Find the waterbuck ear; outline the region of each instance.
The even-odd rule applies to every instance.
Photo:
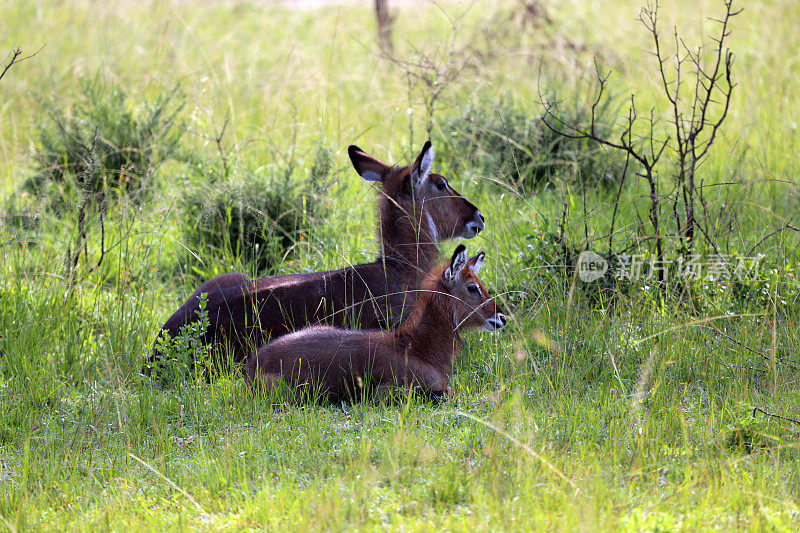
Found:
[[[451,284],[455,282],[459,274],[464,267],[467,261],[466,247],[462,244],[455,249],[449,265],[445,270],[443,274],[443,279],[447,284]]]
[[[466,265],[473,273],[473,274],[477,275],[483,265],[485,257],[485,252],[479,252],[478,254],[468,260]]]
[[[434,159],[434,154],[430,140],[427,140],[423,148],[417,159],[412,167],[411,179],[415,189],[419,187],[422,182],[427,178],[431,171],[432,164]]]
[[[390,167],[376,158],[369,156],[362,150],[353,144],[348,147],[348,154],[355,169],[362,178],[368,181],[375,181],[382,182]]]

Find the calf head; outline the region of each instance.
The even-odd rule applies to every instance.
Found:
[[[466,250],[463,245],[459,245],[456,249],[449,264],[442,273],[442,283],[450,298],[454,321],[458,329],[483,329],[489,331],[494,331],[504,328],[507,322],[506,316],[500,312],[496,303],[477,276],[485,257],[485,253],[481,252],[471,258],[467,257]]]

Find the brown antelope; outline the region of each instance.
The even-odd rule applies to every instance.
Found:
[[[206,293],[210,326],[201,340],[216,347],[228,345],[233,363],[242,363],[251,352],[265,342],[310,324],[323,323],[367,329],[385,328],[396,325],[413,307],[415,292],[425,274],[434,266],[439,254],[437,241],[459,237],[472,238],[484,228],[484,218],[479,210],[452,188],[443,176],[431,173],[433,151],[429,140],[412,166],[400,168],[392,167],[366,154],[357,146],[350,146],[348,152],[355,169],[364,180],[381,183],[379,210],[381,254],[377,261],[332,271],[270,277],[253,280],[240,273],[223,274],[206,282],[168,320],[161,330],[175,337],[183,325],[196,319],[200,295]],[[154,352],[151,362],[159,356]]]
[[[396,330],[351,330],[325,326],[313,326],[277,339],[264,346],[248,360],[245,370],[246,382],[253,386],[270,388],[285,383],[300,395],[307,391],[335,401],[355,398],[378,387],[399,386],[438,396],[449,392],[448,382],[454,359],[461,346],[460,331],[482,327],[488,330],[498,330],[506,326],[506,319],[476,275],[484,260],[483,252],[468,260],[464,245],[459,245],[449,263],[433,269],[422,282],[413,312]]]

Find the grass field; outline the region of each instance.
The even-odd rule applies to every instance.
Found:
[[[381,58],[370,4],[350,3],[306,10],[265,2],[0,1],[0,54],[16,45],[37,56],[10,68],[0,85],[0,530],[311,530],[373,529],[690,531],[712,529],[796,530],[800,525],[800,304],[798,214],[800,11],[792,0],[749,2],[731,24],[735,89],[728,117],[698,175],[708,189],[704,222],[720,250],[731,257],[762,255],[758,279],[745,284],[702,279],[690,286],[648,280],[583,284],[564,261],[587,248],[604,253],[618,192],[550,153],[533,154],[558,168],[543,185],[515,181],[516,166],[496,168],[493,149],[464,153],[465,109],[504,121],[505,101],[537,128],[541,94],[555,94],[568,108],[585,113],[594,98],[593,58],[610,71],[608,127],[620,127],[631,91],[642,114],[653,108],[665,132],[670,127],[638,2],[545,2],[551,21],[524,22],[518,2],[413,3],[395,9],[395,55],[413,64],[419,50],[438,63],[451,59],[435,86],[430,73]],[[255,276],[322,270],[370,260],[377,255],[373,189],[352,171],[345,147],[354,143],[389,163],[409,163],[428,136],[428,98],[437,89],[431,135],[438,156],[433,168],[482,210],[487,231],[465,245],[488,253],[481,277],[512,318],[500,334],[469,334],[452,378],[449,401],[301,405],[249,392],[237,373],[158,386],[138,373],[162,323],[205,278],[234,269]],[[20,188],[42,172],[43,132],[57,132],[54,119],[100,108],[87,87],[119,104],[94,117],[140,116],[157,99],[175,90],[177,144],[153,160],[139,195],[109,194],[106,204],[86,203],[68,180],[39,193]],[[271,252],[258,261],[234,234],[252,182],[295,203],[293,223],[264,241]],[[614,252],[650,253],[647,183],[631,171],[620,193]],[[669,39],[674,24],[690,46],[710,42],[721,2],[676,0],[662,7],[662,24]],[[225,212],[229,222],[218,242],[196,228],[207,198],[235,197]],[[668,257],[681,254],[668,206],[663,206]],[[589,145],[588,157],[604,162],[613,155]],[[714,246],[698,239],[695,250],[709,256]],[[519,139],[494,135],[494,145],[509,146]],[[441,256],[450,256],[454,243],[444,243]]]

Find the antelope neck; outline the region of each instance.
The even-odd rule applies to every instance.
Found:
[[[454,321],[453,312],[444,300],[450,297],[445,291],[442,285],[438,283],[429,289],[423,289],[418,300],[416,308],[403,324],[392,333],[397,345],[403,348],[405,355],[414,357],[432,364],[444,370],[449,370],[452,366],[454,353],[460,348],[461,340]]]
[[[439,256],[439,251],[436,241],[438,236],[432,219],[425,209],[405,211],[402,205],[397,205],[390,200],[384,200],[381,210],[381,232],[382,254],[385,259],[393,259],[417,272],[418,276],[423,276],[436,266]]]

